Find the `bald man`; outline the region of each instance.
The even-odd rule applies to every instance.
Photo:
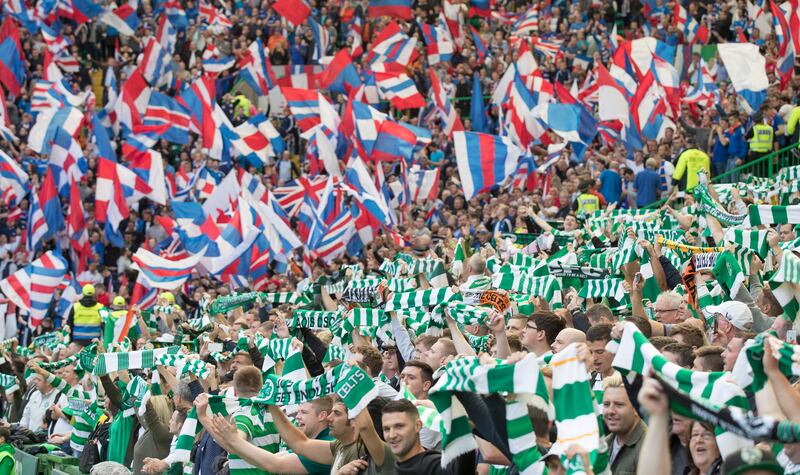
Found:
[[[579,330],[572,328],[565,328],[559,332],[555,340],[551,346],[553,353],[556,354],[572,343],[586,343],[586,335]]]

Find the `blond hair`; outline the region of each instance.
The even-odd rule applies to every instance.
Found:
[[[611,375],[602,380],[603,391],[607,390],[611,388],[617,388],[624,387],[623,380],[621,374],[616,372]]]
[[[170,422],[174,408],[172,400],[167,395],[157,395],[151,397],[148,402],[148,403],[156,414],[159,421],[165,425],[168,426]]]

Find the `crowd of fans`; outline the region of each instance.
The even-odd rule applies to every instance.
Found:
[[[0,408],[0,475],[14,473],[14,451],[77,457],[80,469],[90,473],[299,474],[641,473],[724,474],[800,473],[800,439],[754,430],[734,433],[734,423],[706,415],[730,406],[750,417],[784,421],[796,434],[800,407],[795,354],[799,248],[795,155],[766,171],[745,166],[798,142],[797,76],[782,85],[776,70],[780,46],[771,28],[765,33],[750,2],[688,2],[683,7],[709,32],[712,45],[745,38],[761,48],[771,84],[758,111],[747,111],[728,80],[723,64],[698,46],[686,50],[683,90],[690,89],[702,64],[713,69],[719,95],[713,104],[682,104],[676,124],[638,150],[598,135],[580,158],[569,145],[547,167],[466,200],[451,138],[437,121],[423,123],[433,138],[413,159],[422,169],[440,169],[437,198],[405,206],[395,234],[381,231],[357,254],[303,264],[302,248],[292,255],[287,270],[272,267],[257,289],[194,272],[179,288],[159,289],[156,301],[145,309],[132,302],[137,273],[131,258],[139,247],[157,252],[174,239],[158,217],[170,217],[170,208],[143,199],[120,224],[125,246],[114,246],[93,217],[98,155],[87,130],[78,136],[90,169],[79,182],[91,250],[86,270],[75,276],[81,291],[65,310],[60,290],[39,326],[31,328],[25,310],[5,302],[5,340],[0,345]],[[664,1],[542,2],[537,38],[562,45],[558,56],[534,52],[543,80],[591,96],[593,61],[609,66],[618,42],[651,36],[681,51],[687,42]],[[314,60],[315,36],[305,23],[294,28],[265,1],[219,3],[233,27],[212,28],[199,22],[199,3],[181,2],[190,26],[177,34],[170,89],[203,76],[200,59],[210,46],[241,59],[254,39],[263,39],[273,67],[299,67],[313,74],[325,69]],[[490,16],[470,16],[470,3],[454,2],[488,49],[483,59],[469,33],[449,63],[428,64],[419,23],[401,22],[402,30],[418,40],[420,54],[407,73],[427,98],[432,68],[469,131],[474,74],[489,94],[520,52],[509,19],[530,9],[532,2],[493,2]],[[295,118],[241,84],[238,65],[216,77],[217,103],[235,126],[258,111],[269,115],[288,150],[263,166],[208,160],[201,139],[192,134],[187,145],[158,141],[168,176],[190,176],[204,165],[217,183],[234,167],[246,169],[271,191],[310,175],[311,165]],[[123,36],[105,23],[64,21],[61,29],[81,67],[66,76],[74,90],[92,92],[98,109],[107,104],[109,78],[122,84],[133,74],[148,37],[155,35],[162,6],[144,0],[134,7],[141,21],[136,36]],[[23,166],[36,188],[49,161],[26,146],[35,120],[33,89],[47,64],[43,36],[18,29],[28,78],[19,97],[6,97],[8,128],[18,140],[1,140],[0,148]],[[0,207],[0,279],[7,279],[35,258],[24,246],[30,200]],[[311,16],[329,32],[329,55],[353,44],[353,16],[366,17],[366,2],[311,2]],[[298,396],[290,405],[276,402],[274,393],[312,378],[333,383],[312,385],[322,397]],[[443,10],[439,2],[419,0],[412,8],[416,21],[434,24]],[[365,52],[391,18],[365,18],[361,33]],[[354,405],[344,375],[368,375],[368,395]],[[704,413],[678,410],[671,391],[715,408]],[[750,225],[760,205],[784,205],[783,217]],[[500,133],[502,108],[488,102],[488,132]],[[391,117],[419,124],[419,111],[382,107]],[[483,381],[480,373],[532,367],[526,374]],[[399,163],[379,162],[388,183],[404,179]],[[69,236],[62,232],[40,250],[69,249]],[[538,167],[553,159],[545,146],[530,147]],[[463,439],[457,438],[458,407],[470,419]],[[507,415],[520,401],[525,405],[514,426]],[[340,95],[331,100],[341,114],[350,98]],[[771,130],[766,146],[758,126]],[[576,420],[586,429],[574,440]],[[575,386],[566,392],[564,374]],[[563,141],[549,130],[550,142]]]

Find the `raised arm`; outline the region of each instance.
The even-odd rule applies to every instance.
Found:
[[[281,437],[286,443],[288,447],[298,454],[318,463],[331,465],[334,460],[331,450],[331,442],[322,440],[310,439],[301,431],[290,422],[288,418],[279,407],[270,404],[269,411],[273,418],[273,421]]]
[[[652,475],[669,475],[671,471],[671,463],[668,436],[669,438],[668,402],[661,386],[655,379],[646,378],[639,393],[638,399],[641,406],[649,415],[647,433],[643,442],[637,466],[637,473]]]
[[[371,417],[368,410],[364,409],[351,421],[358,431],[361,438],[370,456],[377,467],[382,467],[386,461],[384,443],[378,435]]]

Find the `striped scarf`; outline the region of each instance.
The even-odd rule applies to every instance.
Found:
[[[10,395],[19,390],[19,385],[16,376],[5,374],[0,374],[0,386],[2,386],[6,395]]]
[[[385,259],[379,266],[378,271],[387,277],[392,277],[398,274],[398,264],[394,261],[389,260]]]
[[[122,370],[141,369],[151,369],[155,367],[158,359],[161,355],[178,353],[181,347],[179,346],[171,346],[169,347],[152,350],[145,350],[129,352],[113,353],[104,353],[99,356],[93,372],[97,376],[102,376],[113,372],[117,372]]]
[[[579,296],[585,298],[611,297],[620,302],[625,297],[626,293],[623,284],[624,280],[619,278],[611,278],[602,280],[596,279],[586,280],[583,286],[579,292]]]
[[[729,372],[703,372],[688,370],[668,361],[647,339],[633,323],[626,322],[621,340],[618,344],[610,341],[608,350],[616,353],[612,365],[616,369],[629,378],[635,374],[646,375],[652,370],[662,380],[673,387],[688,394],[692,397],[706,399],[720,406],[735,406],[749,410],[749,404],[744,392],[732,379]],[[734,434],[717,429],[717,442],[723,457],[725,457],[745,444],[752,445],[752,441],[744,440]]]
[[[766,258],[769,251],[769,246],[767,242],[767,230],[762,230],[744,229],[736,227],[737,228],[730,228],[725,232],[724,239],[725,241],[750,250],[758,254],[762,259]]]
[[[488,314],[485,309],[462,303],[456,302],[451,302],[447,304],[446,313],[454,320],[462,325],[482,325],[488,317]]]
[[[719,204],[715,202],[709,193],[705,185],[700,185],[694,188],[694,196],[697,203],[696,214],[707,214],[717,219],[720,223],[728,225],[740,225],[747,217],[747,215],[734,215],[721,208]]]
[[[385,304],[385,311],[392,311],[409,308],[414,308],[435,306],[453,300],[457,300],[456,295],[452,292],[450,288],[445,287],[420,291],[396,293],[391,296],[393,297]]]
[[[259,299],[260,292],[255,292],[244,293],[219,297],[212,302],[208,307],[208,313],[211,315],[224,314],[232,310],[255,302]]]
[[[426,278],[432,287],[436,288],[447,287],[447,277],[444,264],[441,259],[417,259],[412,262],[408,272],[408,276],[416,276],[420,274],[425,274]]]
[[[286,304],[307,303],[308,299],[304,296],[296,292],[281,292],[265,293],[261,292],[260,295],[262,302],[267,302],[273,304]]]
[[[563,264],[556,262],[552,262],[548,264],[549,274],[555,277],[575,279],[605,279],[608,275],[608,271],[604,269],[584,266],[570,265]]]
[[[800,205],[782,206],[760,205],[750,205],[748,211],[751,226],[778,224],[800,224]]]
[[[503,392],[517,394],[517,399],[506,406],[506,417],[509,441],[514,463],[522,474],[531,474],[535,472],[534,466],[540,456],[525,403],[532,403],[543,409],[547,409],[548,401],[547,389],[537,363],[535,355],[530,354],[516,364],[510,364],[501,362],[491,366],[482,366],[477,357],[465,357],[452,361],[446,365],[439,380],[429,394],[430,399],[436,407],[442,419],[442,451],[441,462],[443,467],[460,455],[477,448],[465,409],[456,396],[455,392],[470,392],[484,394]]]
[[[434,409],[419,404],[417,407],[419,415],[424,427],[425,427],[436,432],[441,432],[441,418],[438,412]],[[405,384],[401,384],[400,391],[402,398],[412,402],[417,400],[411,392],[407,388]]]
[[[800,375],[800,346],[796,346],[783,342],[768,334],[763,333],[758,335],[753,339],[748,341],[737,359],[732,372],[735,380],[745,390],[757,393],[766,385],[767,377],[763,367],[764,345],[765,340],[769,343],[773,356],[777,359],[780,370],[788,379]]]
[[[608,455],[598,418],[599,411],[596,405],[585,364],[578,358],[575,344],[571,344],[554,355],[550,362],[553,372],[552,379],[553,401],[555,409],[555,420],[558,437],[551,452],[561,455],[563,465],[566,467],[570,464],[566,458],[566,452],[570,445],[577,445],[588,451],[595,473],[602,473],[608,462]]]
[[[145,412],[147,401],[151,398],[151,393],[149,385],[144,379],[139,376],[134,376],[127,385],[125,393],[127,394],[128,405],[129,407],[124,411],[123,416],[128,417],[132,416],[134,412],[140,416],[143,416]]]
[[[451,272],[453,276],[457,279],[460,277],[463,270],[463,266],[467,256],[463,243],[463,238],[459,238],[457,242],[454,250],[453,261],[451,265]]]
[[[800,284],[800,257],[796,256],[793,252],[783,252],[782,255],[780,265],[772,279],[773,281],[782,283],[784,282],[796,284]]]

